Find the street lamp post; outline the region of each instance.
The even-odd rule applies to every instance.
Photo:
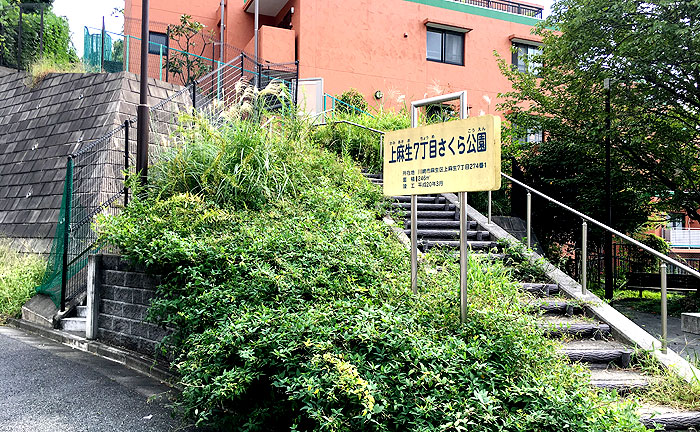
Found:
[[[137,108],[137,142],[136,171],[140,177],[140,182],[143,187],[147,182],[149,131],[148,83],[149,14],[149,0],[142,0],[142,7],[141,46],[140,87],[140,102]]]
[[[605,165],[605,202],[607,217],[607,226],[612,227],[611,189],[611,119],[610,96],[610,82],[609,78],[604,78],[605,100],[606,124],[605,147],[605,154],[606,158]],[[605,259],[604,263],[605,271],[605,298],[609,300],[613,299],[613,268],[612,233],[606,230],[605,235]]]

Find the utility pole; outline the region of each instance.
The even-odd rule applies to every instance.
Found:
[[[142,0],[141,50],[140,89],[140,101],[137,111],[137,143],[136,172],[139,173],[141,186],[147,185],[148,156],[149,134],[148,82],[148,64],[149,32],[149,0]]]
[[[605,152],[606,156],[605,169],[605,182],[606,186],[605,197],[605,202],[607,217],[606,224],[612,229],[611,181],[611,119],[610,96],[610,82],[609,78],[604,78],[605,100],[606,124]],[[611,300],[614,294],[612,233],[606,230],[605,235],[605,253],[604,257],[605,277],[605,298]]]

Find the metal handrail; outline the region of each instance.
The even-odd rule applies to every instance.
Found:
[[[527,190],[557,205],[589,222],[590,222],[639,247],[667,263],[678,267],[692,275],[700,279],[700,272],[671,258],[664,254],[614,229],[570,207],[523,183],[501,172],[501,176],[523,187]]]
[[[332,124],[345,123],[354,126],[362,128],[378,134],[383,135],[385,134],[385,132],[380,130],[369,127],[353,122],[346,120],[338,120],[331,122]]]

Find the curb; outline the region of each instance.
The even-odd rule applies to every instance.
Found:
[[[159,381],[179,391],[180,389],[176,384],[177,376],[159,366],[153,358],[137,354],[122,348],[115,347],[93,340],[89,340],[84,337],[57,330],[46,328],[31,322],[20,319],[11,318],[7,320],[7,325],[23,330],[46,339],[51,340],[81,351],[88,352],[123,365],[144,375]]]

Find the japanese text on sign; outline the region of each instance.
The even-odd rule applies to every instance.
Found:
[[[500,118],[492,115],[491,115],[386,133],[384,151],[384,194],[388,196],[395,195],[412,195],[451,192],[496,190],[500,188]]]

